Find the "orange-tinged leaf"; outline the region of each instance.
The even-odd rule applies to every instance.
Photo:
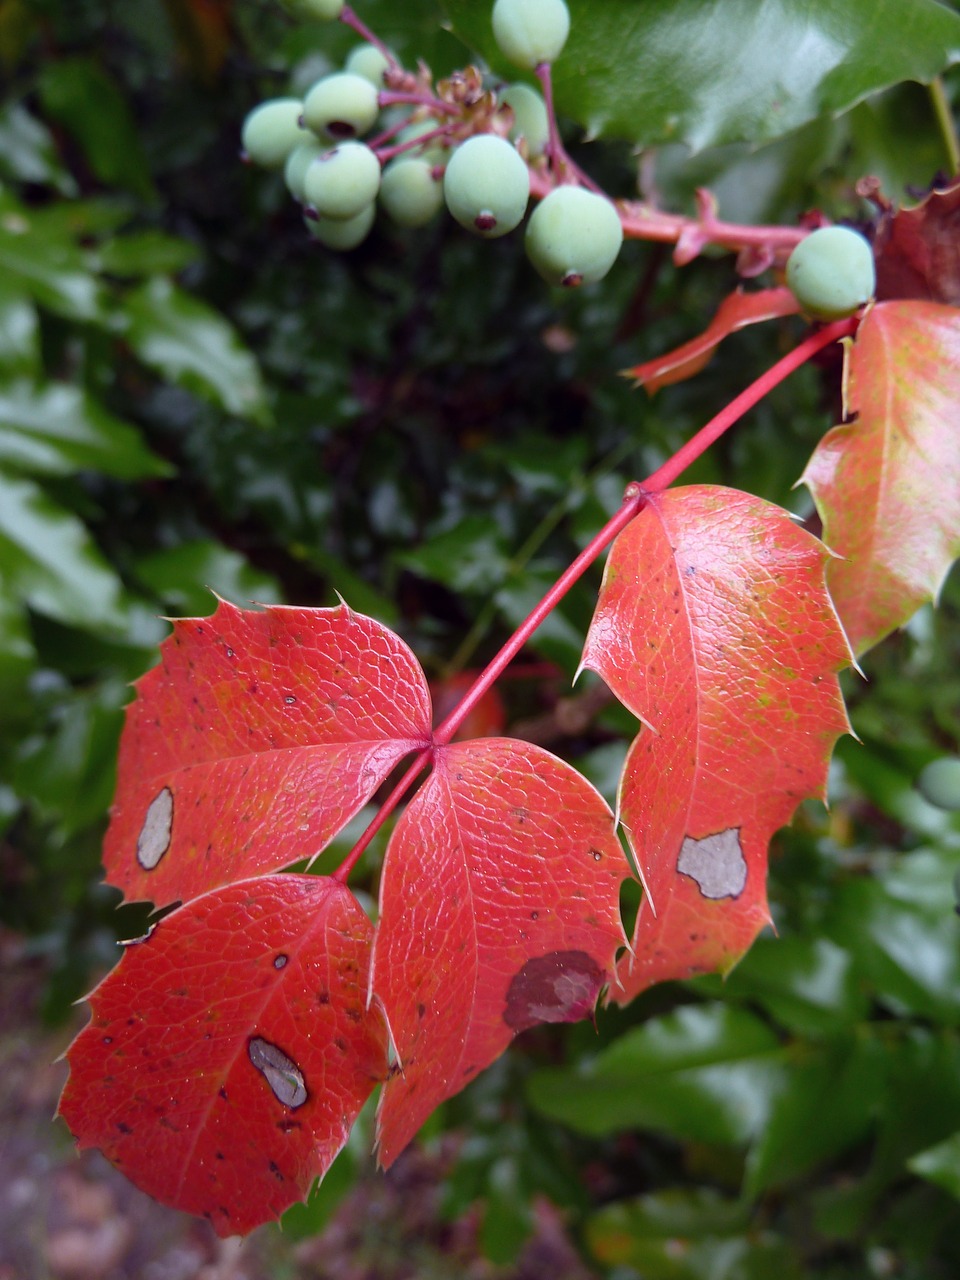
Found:
[[[802,479],[811,490],[823,520],[825,542],[839,557],[828,570],[828,584],[854,650],[861,653],[908,620],[920,605],[935,597],[960,546],[960,310],[936,302],[902,301],[876,304],[860,325],[855,343],[848,349],[847,412],[853,420],[831,430],[816,448]]]
[[[180,620],[161,648],[161,662],[137,683],[137,699],[128,709],[119,757],[117,790],[103,852],[108,879],[129,897],[162,904],[190,899],[218,885],[279,868],[320,852],[367,800],[401,758],[429,742],[431,713],[428,689],[420,664],[402,640],[382,625],[341,605],[331,609],[274,607],[244,611],[222,600],[212,617]]]
[[[372,926],[347,888],[328,878],[282,875],[241,882],[212,892],[166,916],[146,938],[128,946],[120,964],[90,996],[92,1019],[69,1050],[70,1074],[59,1109],[82,1148],[96,1146],[137,1185],[163,1203],[208,1218],[221,1236],[247,1232],[306,1196],[315,1177],[323,1174],[344,1144],[352,1124],[375,1084],[386,1075],[386,1028],[377,1005],[366,1008]]]
[[[386,855],[381,886],[381,917],[374,946],[372,989],[384,1006],[401,1068],[385,1085],[378,1118],[379,1156],[388,1167],[439,1103],[460,1090],[503,1051],[517,1033],[540,1022],[574,1021],[592,1015],[600,989],[611,979],[617,947],[624,943],[619,912],[619,887],[628,871],[608,807],[591,785],[569,766],[541,748],[511,739],[490,739],[447,747],[438,752],[434,771],[398,822]]]
[[[706,330],[693,339],[669,352],[624,371],[625,375],[633,378],[651,394],[664,387],[694,376],[706,366],[718,345],[733,332],[753,324],[799,312],[800,307],[790,290],[784,286],[749,292],[738,289],[724,299]]]
[[[609,998],[625,1003],[653,982],[732,966],[769,918],[765,884],[768,842],[804,797],[823,795],[831,746],[848,725],[835,672],[849,661],[849,649],[824,585],[825,548],[779,508],[747,494],[711,486],[690,486],[655,495],[613,544],[584,652],[584,665],[596,671],[645,726],[630,749],[620,786],[619,813],[646,887],[633,940],[634,955],[622,958]]]

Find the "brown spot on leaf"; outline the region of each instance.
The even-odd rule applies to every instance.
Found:
[[[172,825],[174,813],[174,801],[173,794],[169,787],[164,787],[154,798],[148,807],[140,833],[137,840],[136,853],[137,860],[143,869],[149,871],[154,869],[169,849],[172,836]]]
[[[553,952],[527,961],[512,980],[508,989],[503,1018],[507,1025],[518,1032],[540,1023],[573,1022],[592,1015],[600,989],[606,978],[605,972],[590,955],[583,951],[566,950]]]

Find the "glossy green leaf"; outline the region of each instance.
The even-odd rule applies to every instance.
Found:
[[[505,536],[496,519],[486,515],[473,515],[460,520],[453,528],[433,536],[419,548],[396,555],[398,564],[427,579],[440,582],[454,591],[487,595],[501,583],[509,567]]]
[[[945,1189],[956,1198],[960,1200],[960,1130],[943,1141],[915,1155],[908,1163],[911,1171]]]
[[[850,949],[860,970],[890,1009],[933,1018],[949,1025],[960,1025],[960,949],[952,878],[960,868],[960,854],[944,850],[924,849],[900,856],[889,870],[876,879],[858,879],[841,886],[827,927],[831,935]]]
[[[39,326],[36,309],[28,294],[0,278],[0,369],[5,375],[18,374],[34,375],[40,368]]]
[[[729,141],[763,142],[784,135],[818,116],[843,112],[873,93],[905,79],[927,82],[960,58],[960,16],[933,0],[771,0],[760,7],[752,0],[570,0],[571,37],[554,69],[558,109],[583,124],[591,135],[626,138],[637,143],[685,142],[695,150]],[[469,0],[444,0],[456,32],[488,58],[496,70],[508,73],[508,66],[494,45],[488,7]]]
[[[23,743],[14,772],[14,784],[20,796],[28,800],[40,816],[56,823],[59,837],[68,838],[98,820],[107,809],[113,792],[116,769],[116,754],[127,691],[121,681],[116,681],[94,686],[63,701],[55,710],[52,724]]]
[[[196,261],[199,255],[197,247],[189,241],[152,230],[116,236],[102,245],[98,252],[100,268],[111,275],[134,278],[157,274],[176,274]]]
[[[211,592],[240,605],[254,601],[260,604],[282,603],[282,593],[272,577],[251,567],[240,554],[211,540],[196,540],[140,558],[136,565],[136,577],[165,603],[166,607],[177,616],[205,616],[214,607]]]
[[[93,172],[105,183],[130,190],[149,199],[154,193],[149,167],[136,125],[125,97],[117,83],[104,67],[92,58],[72,57],[48,61],[42,70],[39,81],[39,92],[45,111],[78,141]]]
[[[19,720],[17,701],[35,664],[36,657],[25,612],[18,601],[0,589],[0,703],[4,710],[2,718],[4,729],[8,729]],[[0,572],[0,588],[3,583],[3,576]]]
[[[20,103],[13,100],[0,108],[0,174],[14,180],[52,186],[64,194],[72,194],[76,188],[73,180],[64,168],[58,156],[55,144],[47,128]]]
[[[69,474],[81,469],[89,469],[125,479],[171,474],[172,468],[148,450],[135,427],[111,414],[91,396],[78,387],[63,383],[50,382],[38,388],[23,379],[0,387],[0,461],[21,470],[39,474]]]
[[[837,1032],[866,1015],[868,1001],[850,953],[826,938],[800,935],[773,937],[762,934],[721,988],[729,998],[756,1001],[784,1026],[800,1034],[814,1037]]]
[[[59,621],[93,629],[119,626],[120,583],[93,543],[88,532],[78,519],[54,503],[33,483],[0,476],[0,592],[9,599],[22,599],[32,608]]]
[[[753,1197],[771,1186],[784,1186],[828,1162],[866,1136],[885,1101],[885,1057],[882,1045],[875,1038],[845,1036],[822,1046],[796,1045],[791,1053],[790,1070],[784,1077],[782,1090],[773,1100],[767,1120],[749,1154],[746,1183],[748,1193]]]
[[[24,210],[9,208],[0,213],[0,272],[10,286],[28,294],[40,305],[70,320],[95,320],[102,314],[103,302],[101,287],[89,268],[85,254],[62,235],[54,235],[51,229],[35,225],[41,219]]]
[[[124,335],[141,360],[168,378],[218,403],[229,413],[266,425],[271,417],[256,360],[232,327],[223,317],[164,278],[154,278],[127,297],[123,304]]]
[[[749,1232],[749,1207],[743,1202],[726,1199],[710,1189],[677,1187],[606,1206],[592,1216],[587,1225],[587,1242],[593,1256],[608,1267],[630,1267],[630,1275],[640,1274],[647,1280],[771,1280],[791,1280],[799,1274],[789,1247],[772,1233]]]
[[[686,1006],[629,1031],[601,1053],[572,1067],[545,1068],[534,1073],[528,1084],[528,1099],[537,1110],[583,1133],[597,1136],[632,1127],[648,1128],[690,1141],[745,1145],[766,1123],[772,1101],[783,1087],[783,1061],[778,1039],[764,1023],[743,1009],[717,1004]]]

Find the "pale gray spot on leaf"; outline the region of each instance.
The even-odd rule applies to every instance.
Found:
[[[261,1038],[252,1038],[248,1045],[249,1058],[254,1067],[261,1072],[278,1100],[292,1110],[300,1106],[307,1100],[308,1095],[302,1073],[292,1060],[280,1048]]]
[[[702,895],[708,899],[737,898],[746,886],[747,866],[743,855],[738,828],[731,828],[698,840],[688,837],[683,842],[677,862],[677,871],[692,878],[697,884]]]
[[[150,803],[137,841],[136,854],[138,862],[146,870],[154,870],[167,851],[171,842],[174,805],[173,794],[169,787],[164,787]]]

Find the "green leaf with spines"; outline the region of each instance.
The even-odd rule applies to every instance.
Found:
[[[553,71],[558,111],[578,121],[592,136],[619,137],[647,146],[664,142],[685,142],[695,150],[728,142],[745,141],[755,144],[784,135],[813,118],[847,111],[871,94],[905,79],[927,83],[960,58],[960,16],[934,0],[851,0],[840,6],[832,0],[772,0],[760,8],[749,0],[570,0],[571,36]],[[510,65],[496,49],[488,7],[469,0],[442,0],[456,33],[505,75]]]

